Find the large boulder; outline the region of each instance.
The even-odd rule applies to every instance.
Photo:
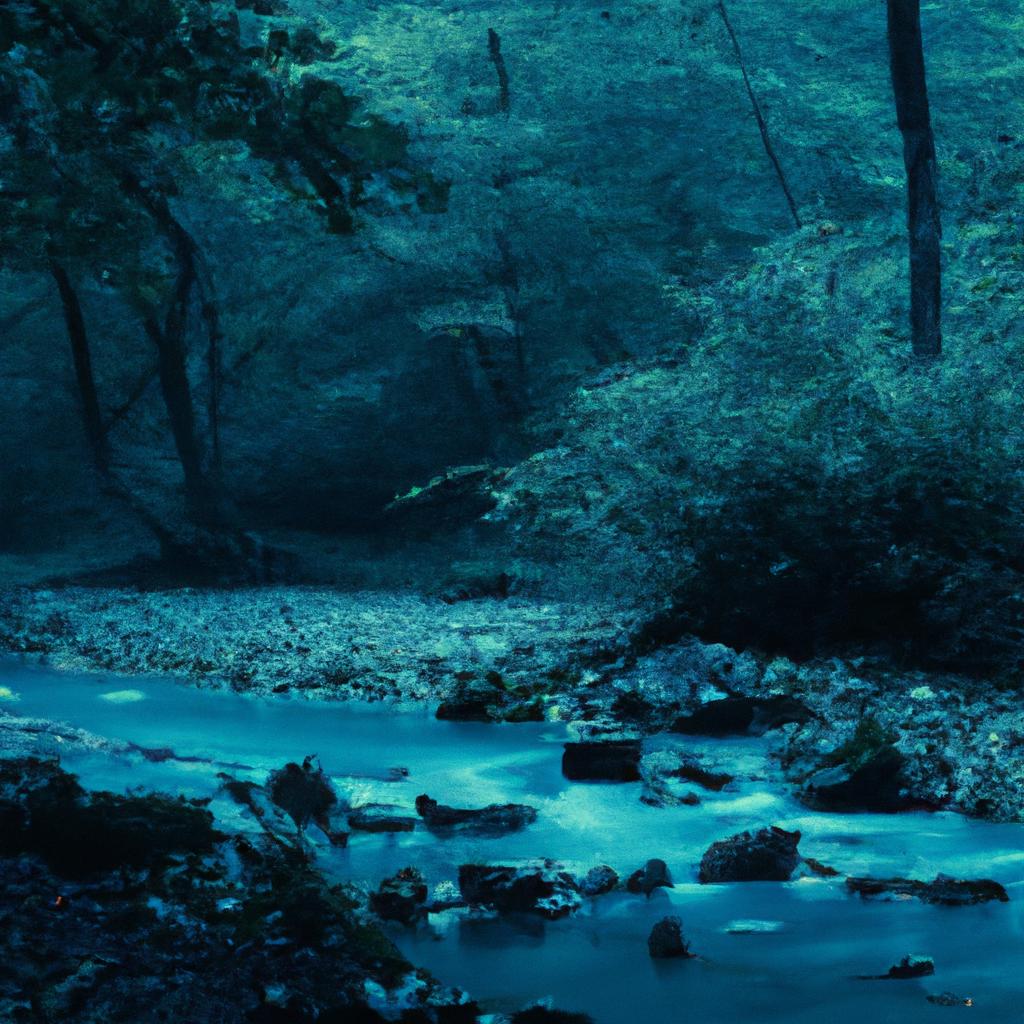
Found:
[[[370,894],[370,909],[384,920],[393,920],[408,925],[413,925],[426,916],[427,886],[421,873],[412,867],[403,869],[381,883],[378,891]]]
[[[710,701],[703,704],[690,714],[678,718],[671,727],[672,731],[688,735],[701,735],[717,737],[748,734],[759,735],[788,723],[805,723],[813,716],[806,706],[794,698],[786,696],[774,696],[765,698],[749,697],[729,697]]]
[[[673,884],[671,874],[664,860],[653,858],[647,861],[644,867],[632,873],[627,880],[626,885],[627,891],[637,894],[643,894],[649,897],[656,888],[662,887],[671,888]]]
[[[460,891],[464,900],[472,906],[490,906],[501,912],[532,912],[551,919],[566,916],[576,910],[582,903],[577,883],[572,875],[555,862],[545,860],[513,864],[465,864],[460,866],[458,877]]]
[[[457,808],[440,804],[425,794],[420,794],[415,801],[416,810],[430,831],[441,834],[449,834],[455,831],[486,835],[499,835],[520,830],[536,820],[537,810],[529,806],[520,804],[492,804],[479,809]]]
[[[902,771],[905,758],[894,748],[888,748],[872,757],[859,767],[852,769],[846,764],[824,768],[809,777],[800,798],[810,806],[820,810],[851,811],[869,811],[886,813],[921,808],[921,803],[903,793],[904,780]]]
[[[640,740],[609,740],[566,743],[562,761],[562,773],[566,778],[576,781],[598,781],[629,782],[640,781],[641,775],[639,766],[642,753],[642,746]]]
[[[846,881],[847,890],[864,898],[902,899],[914,896],[924,902],[951,906],[961,906],[992,901],[1007,902],[1009,897],[1004,887],[999,883],[991,879],[962,880],[940,873],[930,882],[898,877],[879,879],[867,877],[849,877]]]
[[[655,959],[682,958],[694,956],[689,949],[689,943],[685,940],[682,930],[682,920],[677,916],[667,916],[656,923],[653,927],[648,938],[648,948],[650,957]]]
[[[705,852],[699,867],[699,881],[703,883],[768,881],[788,881],[801,860],[797,849],[800,837],[800,832],[789,832],[773,826],[753,833],[747,831],[715,843]]]

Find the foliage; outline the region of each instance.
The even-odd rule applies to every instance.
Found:
[[[438,184],[409,163],[404,128],[373,116],[359,117],[359,101],[304,66],[334,50],[304,27],[270,30],[264,39],[243,32],[235,8],[209,0],[44,0],[8,5],[0,14],[0,50],[7,54],[0,73],[0,155],[5,187],[0,192],[0,217],[19,241],[17,265],[30,267],[53,256],[85,264],[147,310],[168,290],[174,277],[153,210],[194,181],[196,172],[182,155],[190,146],[228,140],[242,145],[265,163],[265,173],[273,187],[293,192],[323,211],[330,231],[352,231],[368,190],[384,187],[422,195],[425,204],[436,203]]]
[[[671,591],[676,625],[731,644],[787,651],[800,657],[843,646],[878,646],[903,657],[973,671],[1015,667],[1021,658],[1024,482],[1020,458],[1024,404],[1014,298],[1023,288],[1021,231],[1010,213],[1019,186],[1009,184],[1023,157],[1005,148],[989,155],[977,202],[947,227],[947,352],[935,367],[913,363],[905,333],[905,242],[873,221],[848,229],[823,223],[763,250],[751,270],[704,289],[677,289],[676,299],[694,329],[694,340],[647,365],[617,367],[577,394],[561,443],[513,470],[505,484],[501,512],[531,526],[528,537],[545,539],[555,553],[576,552],[586,572],[650,602]]]

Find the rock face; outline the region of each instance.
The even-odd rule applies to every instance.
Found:
[[[405,868],[381,883],[378,891],[370,895],[370,907],[381,919],[398,921],[403,924],[412,925],[426,917],[427,886],[420,872],[414,868]]]
[[[654,858],[647,861],[644,867],[631,874],[626,883],[626,887],[629,892],[639,894],[641,893],[649,897],[656,888],[663,887],[671,888],[673,884],[672,877],[664,860]]]
[[[600,865],[589,869],[587,873],[578,880],[579,891],[582,895],[590,897],[602,895],[613,890],[619,882],[619,876],[609,865]]]
[[[689,945],[683,936],[681,919],[677,916],[667,916],[656,923],[653,927],[648,938],[648,945],[649,955],[654,959],[683,958],[692,956],[689,950]]]
[[[520,830],[535,821],[537,814],[535,808],[519,804],[490,805],[477,809],[456,808],[440,804],[425,794],[416,797],[416,810],[430,831],[444,834],[456,831],[490,835],[499,835]]]
[[[640,740],[611,740],[605,741],[566,743],[562,761],[562,773],[566,778],[576,781],[596,781],[629,782],[640,781],[641,777],[639,766],[642,753]]]
[[[699,881],[703,883],[768,881],[788,881],[801,860],[797,850],[800,832],[788,832],[773,826],[761,829],[755,833],[745,832],[715,843],[706,851],[700,863]]]
[[[472,906],[491,906],[501,912],[532,912],[551,919],[567,916],[582,904],[577,884],[571,874],[551,860],[518,864],[492,865],[466,864],[460,866],[458,877],[460,891],[464,900]]]
[[[723,736],[751,734],[759,735],[788,723],[804,723],[812,717],[808,708],[796,699],[784,695],[766,698],[746,697],[729,697],[704,703],[690,714],[679,718],[672,725],[672,731],[688,735]]]
[[[960,880],[940,873],[932,882],[901,878],[876,879],[865,877],[849,877],[846,881],[847,888],[864,898],[877,897],[888,899],[915,897],[925,902],[953,906],[969,905],[991,901],[1008,902],[1009,897],[1004,887],[996,881],[987,879],[971,880]]]

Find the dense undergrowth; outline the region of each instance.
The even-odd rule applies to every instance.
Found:
[[[1008,144],[954,176],[950,191],[962,189],[963,206],[947,219],[945,352],[936,363],[914,363],[906,336],[905,255],[903,232],[876,221],[852,225],[821,222],[763,250],[750,270],[702,290],[679,289],[676,298],[693,328],[693,340],[652,363],[615,368],[577,393],[559,443],[517,467],[505,485],[502,512],[524,524],[528,545],[540,540],[561,557],[572,555],[583,574],[654,603],[674,596],[650,627],[653,639],[693,629],[706,638],[805,656],[836,650],[874,648],[905,662],[969,672],[1013,671],[1021,659],[1024,558],[1021,473],[1022,363],[1016,297],[1022,289],[1022,228],[1014,213],[1023,154]]]

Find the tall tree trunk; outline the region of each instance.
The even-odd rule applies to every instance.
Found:
[[[903,138],[905,164],[907,176],[912,345],[915,356],[934,357],[941,353],[941,266],[940,249],[941,227],[937,196],[937,165],[928,99],[921,29],[919,0],[887,0],[890,63],[898,125]]]
[[[95,466],[101,475],[106,475],[110,468],[110,454],[108,440],[100,409],[83,313],[78,296],[64,267],[52,258],[49,263],[50,271],[59,291],[67,334],[70,345],[85,434],[90,446]]]

